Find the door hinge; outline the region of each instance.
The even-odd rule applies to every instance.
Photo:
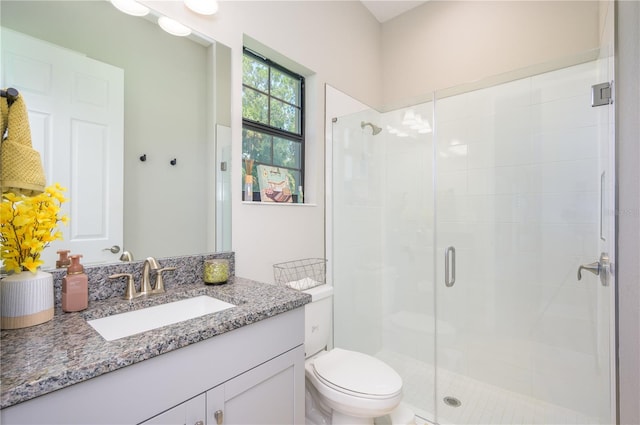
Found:
[[[612,92],[611,83],[607,82],[605,83],[597,84],[592,86],[592,107],[607,105],[613,103],[612,96]]]

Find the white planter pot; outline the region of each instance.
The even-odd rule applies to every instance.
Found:
[[[38,270],[35,274],[29,271],[25,271],[3,278],[0,282],[0,305],[1,329],[15,329],[33,326],[52,320],[54,313],[54,290],[52,274]]]

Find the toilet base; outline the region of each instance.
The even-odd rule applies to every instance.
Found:
[[[374,425],[375,418],[364,418],[347,415],[332,409],[324,404],[316,389],[311,383],[306,380],[305,391],[305,425]]]
[[[332,416],[332,425],[374,425],[374,418],[363,418],[346,415],[333,409]]]

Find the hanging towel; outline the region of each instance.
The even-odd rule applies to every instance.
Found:
[[[9,192],[31,196],[43,192],[46,184],[46,180],[39,152],[32,148],[31,136],[26,106],[21,93],[8,108],[7,129],[7,134],[1,144],[0,151],[0,185],[2,193]],[[5,98],[2,103],[6,102]]]
[[[0,141],[4,140],[5,133],[7,128],[8,112],[9,107],[8,104],[8,99],[5,97],[0,97]]]

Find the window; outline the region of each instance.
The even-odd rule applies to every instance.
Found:
[[[243,163],[243,183],[249,172],[252,176],[254,200],[260,200],[258,170],[259,165],[270,167],[284,177],[286,181],[284,193],[291,196],[281,196],[261,200],[280,202],[302,202],[300,193],[304,183],[304,78],[261,56],[245,48],[243,59],[243,145],[242,149]],[[266,195],[263,186],[262,195]]]

